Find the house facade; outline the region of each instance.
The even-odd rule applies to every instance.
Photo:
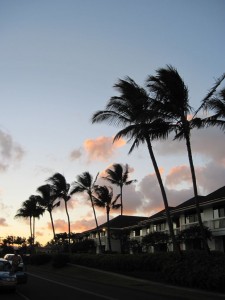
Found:
[[[122,242],[126,236],[130,241],[141,245],[143,238],[147,235],[155,232],[169,234],[168,223],[167,225],[165,210],[163,210],[149,217],[119,216],[111,220],[109,225],[110,225],[112,251],[118,252],[122,252]],[[203,225],[211,231],[212,236],[208,243],[210,250],[215,250],[225,252],[225,186],[207,195],[198,197]],[[180,233],[189,228],[195,227],[198,223],[195,205],[195,197],[188,200],[175,207],[169,207],[175,234],[178,237]],[[195,248],[201,248],[201,241],[197,239],[180,241],[180,246],[181,250],[187,250]],[[99,226],[101,233],[102,250],[108,251],[107,224],[105,223]],[[98,250],[99,245],[96,228],[87,232],[86,237],[87,238],[95,239]],[[160,248],[162,251],[173,251],[171,242],[161,243]],[[151,246],[147,248],[143,247],[142,251],[154,252],[157,247]]]

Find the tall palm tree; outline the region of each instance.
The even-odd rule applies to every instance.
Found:
[[[94,189],[95,190],[94,201],[95,205],[99,207],[103,207],[106,209],[107,221],[107,237],[109,249],[110,253],[112,251],[111,242],[110,231],[109,220],[109,216],[111,208],[113,209],[117,209],[120,208],[121,204],[116,204],[117,201],[120,196],[120,194],[117,195],[113,201],[113,191],[111,187],[97,185]]]
[[[152,100],[145,89],[141,87],[133,80],[129,76],[124,80],[120,80],[113,86],[119,91],[120,96],[111,97],[104,110],[97,111],[92,117],[92,123],[107,122],[116,126],[121,126],[123,129],[118,132],[114,137],[114,141],[122,137],[128,138],[128,141],[134,141],[129,151],[129,154],[142,143],[146,143],[153,165],[157,178],[161,192],[164,204],[170,236],[172,240],[174,251],[180,253],[180,249],[177,243],[174,232],[173,225],[170,214],[167,197],[159,169],[157,164],[152,146],[152,141],[163,137],[167,137],[169,133],[170,127],[159,115],[157,111],[152,108]]]
[[[198,197],[197,183],[192,153],[190,138],[191,134],[191,130],[194,125],[194,120],[189,118],[192,109],[189,103],[188,89],[183,80],[176,69],[170,65],[165,68],[159,68],[156,72],[157,76],[149,76],[147,79],[147,86],[149,89],[151,96],[156,99],[155,106],[156,104],[156,109],[162,113],[164,120],[171,122],[171,126],[175,133],[175,139],[180,140],[185,138],[191,174],[197,215],[198,219],[199,225],[201,229],[203,245],[204,248],[209,254],[210,252],[205,234],[204,228],[202,220]]]
[[[15,218],[25,218],[25,219],[29,218],[30,228],[30,233],[32,244],[34,244],[35,240],[35,218],[39,218],[44,212],[44,210],[39,204],[40,196],[36,195],[31,195],[28,200],[25,200],[22,204],[21,208],[18,210],[16,216],[15,214]]]
[[[101,252],[101,239],[100,235],[98,222],[97,220],[96,213],[94,205],[93,196],[93,192],[96,181],[98,177],[98,173],[94,181],[92,175],[88,172],[83,172],[82,174],[77,176],[75,181],[71,184],[71,188],[70,195],[72,195],[76,193],[81,193],[85,192],[88,194],[89,200],[90,200],[93,212],[96,225],[99,243],[100,250]]]
[[[39,201],[40,206],[44,208],[45,210],[49,212],[51,222],[53,233],[53,239],[55,239],[55,231],[53,219],[52,212],[54,208],[59,206],[60,205],[60,201],[56,202],[57,196],[56,198],[55,192],[51,184],[46,184],[37,188],[37,192],[41,194]]]
[[[128,180],[129,171],[128,170],[128,166],[126,163],[124,170],[123,167],[121,164],[113,164],[112,168],[109,168],[106,170],[107,176],[103,176],[102,178],[106,179],[106,180],[115,185],[119,186],[120,190],[121,208],[121,215],[123,215],[123,186],[133,184],[131,183],[138,181],[136,180]]]
[[[67,204],[68,202],[71,198],[69,194],[70,186],[70,184],[66,182],[66,181],[65,177],[61,174],[60,173],[56,173],[51,177],[47,180],[47,181],[51,183],[53,187],[56,197],[56,198],[60,199],[64,199],[63,200],[65,204],[65,208],[68,222],[68,237],[69,251],[70,249],[70,243],[71,227],[69,214],[68,210],[68,206]]]

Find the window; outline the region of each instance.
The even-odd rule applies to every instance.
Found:
[[[196,213],[194,214],[195,213],[187,215],[185,217],[185,224],[193,223],[198,222],[197,214]]]
[[[213,209],[214,219],[219,218],[225,217],[225,208],[223,207],[219,207],[221,208],[215,208]]]
[[[165,223],[160,223],[152,225],[154,226],[154,231],[164,231],[165,229]]]
[[[134,236],[140,236],[140,229],[136,229],[134,232]]]

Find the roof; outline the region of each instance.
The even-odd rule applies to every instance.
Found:
[[[207,195],[207,200],[219,199],[220,198],[225,198],[225,186],[222,187],[211,193]]]
[[[195,205],[195,197],[193,197],[188,200],[175,207],[175,209],[177,209],[187,207],[194,205]],[[206,196],[198,196],[198,198],[199,204],[204,203],[206,200],[207,202],[207,200]]]
[[[115,228],[117,229],[131,226],[135,225],[144,220],[147,220],[148,218],[149,217],[131,216],[124,215],[120,215],[114,218],[109,221],[109,225],[111,229]],[[101,228],[107,227],[107,222],[103,224],[98,227]]]

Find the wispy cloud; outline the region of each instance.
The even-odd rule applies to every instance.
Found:
[[[17,163],[21,161],[25,153],[21,146],[14,142],[10,134],[9,134],[5,132],[0,129],[0,172],[4,172],[7,171],[7,170],[11,164]]]

